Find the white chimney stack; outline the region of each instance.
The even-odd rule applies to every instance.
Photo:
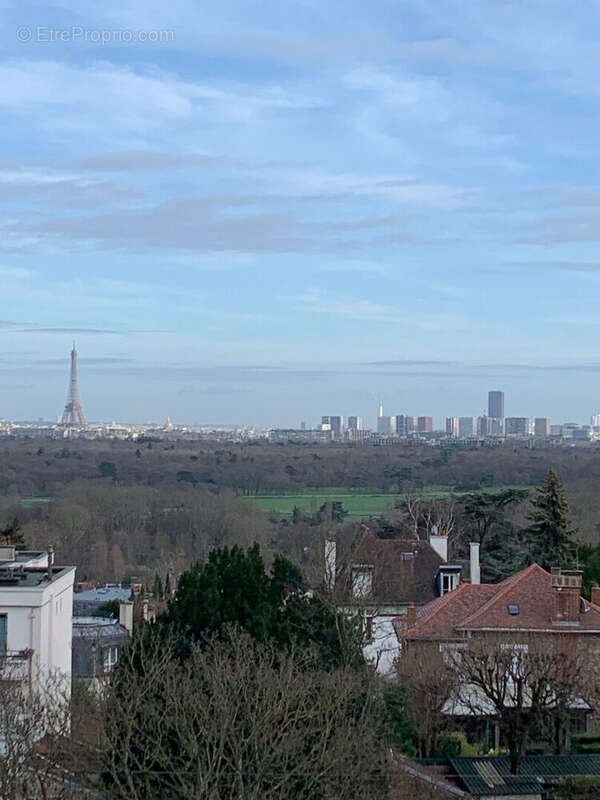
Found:
[[[335,535],[330,533],[327,536],[325,543],[325,575],[326,585],[329,591],[333,591],[335,587],[336,575],[336,546]]]
[[[470,542],[470,578],[472,584],[481,584],[480,558],[480,544],[476,542]]]
[[[121,600],[119,604],[119,621],[122,626],[126,628],[131,636],[133,632],[133,602]]]
[[[448,558],[448,539],[447,535],[443,534],[442,535],[438,534],[438,526],[433,524],[430,531],[429,542],[430,546],[437,552],[444,562],[447,562]]]

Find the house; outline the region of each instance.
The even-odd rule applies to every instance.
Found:
[[[1,546],[0,554],[0,678],[15,681],[27,681],[33,689],[51,674],[65,677],[65,690],[69,690],[71,673],[72,603],[75,566],[55,566],[53,553],[38,551],[18,551],[12,546]]]
[[[365,526],[347,556],[338,559],[337,544],[334,536],[330,535],[325,544],[325,565],[326,581],[340,611],[350,616],[359,615],[363,618],[365,638],[365,656],[383,674],[390,674],[397,654],[398,642],[393,622],[405,617],[408,613],[456,590],[462,580],[480,581],[479,544],[471,544],[470,562],[448,561],[448,538],[433,525],[428,541],[403,537],[380,537]]]
[[[566,654],[570,657],[589,657],[593,663],[600,654],[600,588],[593,589],[593,603],[581,597],[582,573],[555,568],[548,572],[538,565],[534,564],[497,584],[461,584],[455,591],[433,600],[419,608],[410,608],[406,616],[393,620],[398,641],[397,656],[408,650],[418,650],[435,669],[436,659],[458,666],[461,662],[461,651],[481,649],[494,653],[521,651],[526,654],[535,647],[537,652]],[[457,717],[471,718],[473,722],[494,716],[493,709],[483,696],[480,702],[465,703],[465,698],[476,701],[477,697],[466,685],[458,689],[455,700],[449,698],[445,712]],[[590,708],[582,698],[575,698],[569,707],[571,732],[582,732],[589,728],[591,720]],[[495,723],[494,746],[499,746],[499,729]]]
[[[130,640],[131,630],[118,620],[111,617],[75,617],[73,621],[72,672],[73,678],[80,678],[92,681],[99,682],[111,672],[118,661],[122,651]]]
[[[474,638],[492,633],[516,635],[539,636],[566,635],[572,637],[577,647],[584,643],[600,653],[600,589],[594,591],[592,604],[581,597],[582,576],[579,571],[565,571],[554,567],[550,573],[534,564],[497,584],[477,584],[463,583],[452,593],[432,600],[420,608],[411,610],[395,627],[398,639],[403,642],[467,643]]]

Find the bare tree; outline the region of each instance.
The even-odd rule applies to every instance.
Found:
[[[107,728],[108,748],[106,765],[115,797],[131,800],[194,798],[201,800],[267,800],[339,798],[356,800],[384,796],[386,783],[385,749],[378,722],[378,695],[369,672],[345,669],[326,672],[316,669],[312,653],[285,654],[233,630],[226,641],[212,640],[207,647],[194,646],[190,656],[182,662],[173,658],[174,643],[133,643],[120,664],[108,709]],[[127,669],[127,660],[138,676]]]
[[[451,537],[455,528],[455,506],[454,502],[438,499],[427,499],[416,489],[410,487],[405,490],[404,498],[396,503],[396,507],[404,512],[407,522],[415,539],[419,540],[428,536],[434,527],[440,534]]]
[[[60,762],[70,738],[71,726],[70,704],[66,684],[62,676],[52,675],[43,678],[35,690],[26,681],[6,680],[0,681],[0,797],[6,800],[73,800],[77,797],[85,797],[85,793],[76,782],[74,774]]]
[[[438,644],[432,643],[424,646],[406,647],[396,662],[397,677],[406,690],[408,703],[412,713],[413,722],[419,738],[419,755],[424,758],[434,755],[437,740],[439,736],[447,731],[451,723],[451,717],[443,711],[457,684],[457,678],[455,673],[440,656]]]
[[[495,719],[504,735],[509,752],[512,773],[518,773],[521,761],[528,745],[533,728],[546,715],[564,718],[564,711],[591,696],[595,691],[592,659],[586,658],[567,645],[568,637],[534,637],[511,639],[504,637],[500,640],[497,636],[470,643],[468,648],[456,652],[452,667],[460,683],[455,700],[466,712]]]

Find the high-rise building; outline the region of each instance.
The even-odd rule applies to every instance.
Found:
[[[349,415],[348,418],[347,425],[348,429],[355,430],[362,430],[363,426],[362,417],[355,415]]]
[[[446,433],[449,437],[458,438],[459,434],[459,417],[446,417]]]
[[[433,432],[433,418],[429,416],[419,416],[417,419],[417,428],[418,432]]]
[[[377,433],[383,435],[390,435],[396,433],[395,426],[395,417],[387,416],[383,415],[378,417],[377,422]]]
[[[488,393],[488,417],[497,418],[504,418],[504,392],[495,390]]]
[[[505,419],[505,432],[507,436],[515,435],[529,435],[529,418],[521,417],[509,417]]]
[[[545,438],[550,436],[551,427],[550,418],[535,418],[534,423],[534,436],[537,438]]]
[[[402,414],[392,417],[392,427],[394,428],[394,432],[399,436],[405,436],[411,433],[415,430],[414,418],[411,416]]]
[[[340,440],[343,438],[344,428],[344,420],[343,416],[330,416],[329,419],[333,436],[335,440]]]
[[[472,438],[477,436],[477,417],[460,417],[458,421],[458,434],[460,438]]]
[[[377,433],[381,435],[390,435],[396,433],[396,418],[394,417],[384,415],[383,402],[380,402],[379,409],[379,413],[377,419]]]
[[[593,414],[590,419],[590,423],[592,427],[596,428],[600,427],[600,414]]]

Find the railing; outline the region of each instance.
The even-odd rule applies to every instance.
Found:
[[[7,650],[0,653],[0,680],[11,680],[18,681],[27,679],[30,675],[31,657],[34,652],[30,649],[22,650]]]

